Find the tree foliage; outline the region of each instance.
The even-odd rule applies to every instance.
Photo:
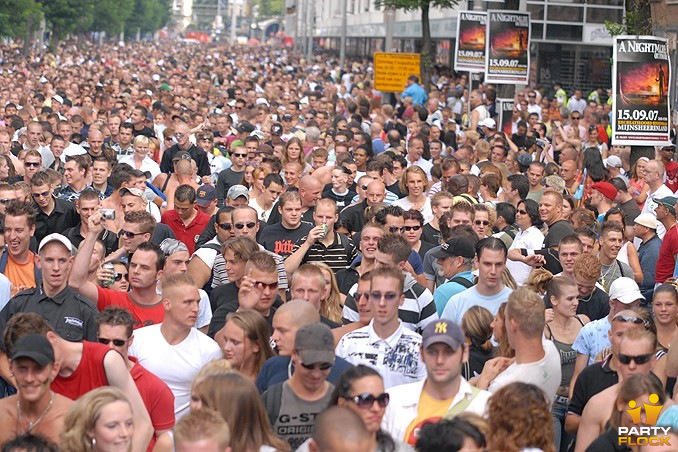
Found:
[[[95,3],[95,8],[93,22],[91,28],[95,31],[105,31],[109,36],[114,36],[123,31],[125,23],[132,13],[132,9],[134,6],[134,0],[97,0]]]
[[[54,38],[61,39],[70,34],[89,31],[94,17],[94,1],[90,0],[39,0],[42,5],[42,9],[46,21],[52,31]]]
[[[375,0],[376,7],[384,7],[392,9],[401,9],[407,11],[421,10],[422,39],[421,60],[421,76],[422,86],[428,91],[430,85],[431,69],[433,64],[435,51],[432,47],[429,19],[429,12],[431,8],[452,9],[458,4],[459,0]]]
[[[618,23],[605,21],[605,26],[611,36],[624,35],[652,35],[653,26],[652,21],[650,4],[648,0],[634,0],[626,2],[626,11],[623,18],[622,23]]]
[[[33,0],[0,0],[0,36],[13,37],[25,37],[28,31],[28,20],[32,17],[34,21],[41,13],[41,5]]]
[[[257,16],[259,20],[261,20],[273,17],[277,17],[281,15],[283,10],[284,4],[283,0],[256,0],[257,10]]]
[[[167,23],[169,16],[170,5],[168,0],[131,0],[133,4],[131,10],[131,14],[127,20],[125,26],[125,32],[129,35],[135,35],[138,29],[142,34],[156,31]]]

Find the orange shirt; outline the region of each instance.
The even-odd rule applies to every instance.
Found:
[[[29,258],[27,262],[23,264],[16,263],[8,253],[8,261],[4,273],[10,281],[11,285],[11,295],[12,297],[19,292],[27,289],[36,287],[34,260],[35,260],[35,254],[29,251]]]

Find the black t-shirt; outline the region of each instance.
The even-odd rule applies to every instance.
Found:
[[[609,359],[600,364],[600,362],[594,363],[584,368],[579,375],[575,383],[572,396],[569,403],[568,412],[581,416],[586,405],[591,398],[609,387],[618,383],[618,374],[609,367]]]
[[[387,190],[393,193],[401,199],[405,197],[406,196],[401,190],[399,186],[399,181],[395,182],[391,185],[386,187],[386,191]]]
[[[293,247],[297,241],[303,237],[308,235],[308,232],[314,227],[310,224],[303,221],[297,229],[288,229],[283,226],[282,222],[270,225],[266,229],[266,234],[263,234],[258,242],[267,250],[286,258],[292,254]]]
[[[240,184],[243,178],[244,174],[244,170],[240,172],[233,171],[232,168],[229,168],[220,172],[218,177],[217,182],[215,187],[217,192],[217,198],[220,206],[223,206],[225,203],[225,199],[228,193],[228,191],[232,186]]]
[[[141,135],[145,136],[149,138],[156,138],[156,136],[155,131],[151,128],[147,127],[143,127],[143,128],[139,130],[133,129],[133,136],[136,137]]]
[[[423,242],[427,242],[431,244],[436,244],[437,247],[438,243],[439,245],[442,238],[441,232],[433,227],[429,222],[423,226],[423,230],[422,234],[420,238]]]
[[[421,240],[421,244],[418,253],[420,256],[423,263],[423,260],[427,252],[431,249],[436,247],[437,245],[427,242],[422,239]]]
[[[212,319],[209,326],[208,335],[212,338],[224,327],[226,318],[229,313],[237,311],[239,304],[236,291],[236,296],[233,298],[223,298],[223,301],[217,300],[218,308],[213,313]],[[283,300],[277,294],[274,302],[270,309],[269,315],[265,319],[268,323],[270,335],[273,333],[272,319],[277,308],[283,304]],[[223,287],[224,285],[213,288],[211,299],[212,303],[212,297],[216,297],[215,293],[219,287]],[[225,290],[228,292],[229,288]]]
[[[324,198],[333,200],[335,202],[339,209],[341,209],[351,204],[352,199],[356,196],[356,192],[349,190],[343,195],[338,195],[331,188],[322,192],[321,197]]]
[[[335,276],[337,280],[338,289],[341,294],[347,295],[352,286],[358,282],[360,276],[357,270],[353,267],[349,267],[338,271]]]
[[[604,291],[597,287],[596,286],[589,297],[579,297],[579,303],[577,309],[577,314],[586,315],[591,321],[600,319],[607,316],[609,313],[609,296]],[[552,308],[552,304],[550,302],[550,294],[548,289],[544,297],[544,301],[546,308]]]
[[[555,246],[559,246],[561,240],[566,236],[574,234],[574,231],[571,224],[567,220],[561,219],[549,226],[547,235],[544,240],[544,248],[551,248]]]

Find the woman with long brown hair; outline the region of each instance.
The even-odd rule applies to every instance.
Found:
[[[215,335],[215,339],[221,346],[225,359],[229,361],[233,367],[254,381],[265,361],[275,355],[270,345],[270,336],[268,324],[261,314],[253,310],[239,310],[228,315],[225,324],[220,332]]]

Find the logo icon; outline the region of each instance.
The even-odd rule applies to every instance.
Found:
[[[434,334],[447,334],[447,323],[443,322],[437,322],[435,326]]]
[[[659,397],[656,393],[649,396],[649,400],[650,404],[643,403],[646,418],[644,424],[649,426],[656,425],[657,420],[664,405],[656,405],[659,401]],[[631,400],[628,405],[630,409],[626,410],[629,414],[634,424],[638,424],[641,423],[641,407],[637,405],[636,400]]]

